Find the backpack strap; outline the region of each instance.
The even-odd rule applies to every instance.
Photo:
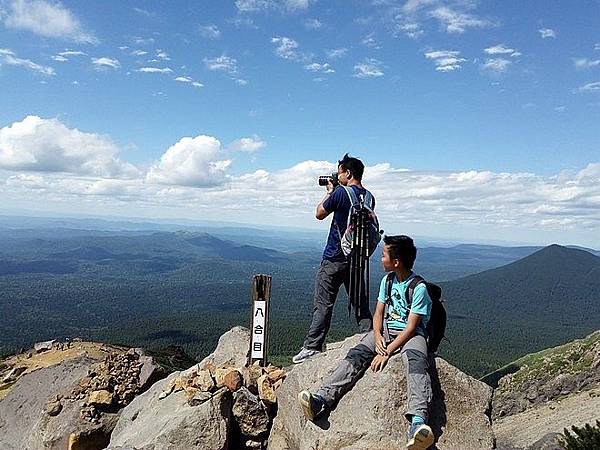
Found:
[[[383,322],[383,335],[386,342],[390,342],[390,337],[389,330],[387,325],[387,321],[388,309],[392,302],[391,295],[393,285],[394,277],[394,272],[387,273],[385,284],[385,302]]]
[[[409,313],[412,305],[412,303],[414,290],[418,284],[426,282],[425,281],[421,276],[417,275],[416,275],[411,280],[405,291],[405,298],[407,303],[407,307],[409,311]]]
[[[369,192],[371,191],[366,190],[366,193],[364,197],[364,205],[372,211],[374,210],[375,205],[375,201],[373,195]]]

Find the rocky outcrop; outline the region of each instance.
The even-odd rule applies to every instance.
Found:
[[[38,346],[39,352],[17,355],[8,359],[5,364],[20,368],[19,375],[10,377],[10,384],[3,384],[7,395],[0,402],[0,449],[49,449],[92,450],[105,448],[117,421],[120,409],[131,401],[133,397],[160,376],[160,371],[151,358],[146,356],[138,349],[126,349],[91,343],[62,343],[51,341]]]
[[[264,448],[274,411],[270,405],[277,400],[272,397],[276,384],[280,385],[286,372],[275,367],[262,368],[257,366],[246,367],[250,338],[249,330],[237,327],[222,335],[215,351],[200,363],[183,372],[175,372],[166,379],[155,384],[145,393],[139,396],[124,410],[112,435],[109,448],[114,450],[122,448],[177,450],[247,448]],[[258,385],[258,378],[271,388],[268,399],[263,398]]]
[[[380,448],[393,449],[404,449],[408,425],[402,413],[406,399],[405,377],[401,357],[392,358],[382,373],[373,373],[369,369],[352,390],[345,395],[329,416],[315,423],[307,421],[297,403],[297,393],[304,389],[315,390],[324,378],[334,370],[338,363],[361,338],[359,334],[340,343],[328,345],[328,351],[294,367],[277,393],[279,407],[269,439],[269,449],[310,450],[324,449],[331,450],[342,449],[351,450]],[[493,449],[494,439],[488,414],[493,390],[486,385],[466,375],[440,358],[436,358],[434,374],[434,400],[431,410],[431,424],[438,439],[437,446],[440,450],[450,449],[462,450]]]

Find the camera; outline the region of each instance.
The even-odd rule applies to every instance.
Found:
[[[338,175],[336,171],[335,173],[330,174],[332,175],[319,176],[318,181],[319,186],[327,186],[327,184],[331,181],[334,187],[338,186],[339,184]]]

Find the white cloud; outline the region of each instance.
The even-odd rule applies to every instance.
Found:
[[[86,53],[82,51],[66,50],[62,52],[60,52],[56,55],[67,58],[73,56],[87,56],[87,53]]]
[[[407,36],[412,39],[416,39],[423,35],[424,31],[419,23],[408,21],[410,22],[402,22],[395,25],[397,32],[402,32]]]
[[[131,41],[137,45],[141,45],[140,46],[152,44],[156,41],[155,40],[154,38],[147,38],[141,37],[137,36],[139,37],[133,37]]]
[[[174,80],[179,82],[188,83],[195,87],[203,87],[205,86],[201,83],[196,81],[190,77],[186,76],[179,76],[175,78],[174,79]]]
[[[499,44],[494,46],[490,47],[484,49],[484,52],[489,55],[509,55],[512,57],[517,57],[523,55],[519,51],[511,48],[506,47],[504,44]]]
[[[321,64],[316,62],[314,63],[308,64],[304,66],[305,69],[312,72],[327,73],[334,73],[335,71],[330,65],[329,63],[325,63]]]
[[[366,58],[363,62],[359,63],[354,66],[354,72],[353,76],[359,78],[375,78],[380,77],[384,75],[383,67],[383,63],[377,59],[371,58]]]
[[[271,42],[277,45],[275,51],[276,55],[284,59],[297,60],[302,57],[298,51],[299,45],[296,40],[286,37],[272,37]]]
[[[227,171],[231,164],[231,160],[220,159],[222,151],[220,142],[213,137],[202,135],[194,137],[185,137],[171,147],[164,153],[159,161],[151,167],[147,175],[146,180],[151,183],[197,187],[215,187],[227,181]]]
[[[201,36],[208,39],[217,39],[221,37],[221,33],[219,29],[216,25],[212,24],[208,24],[210,25],[204,25],[199,27],[199,31]]]
[[[28,59],[24,59],[17,57],[13,51],[9,49],[4,49],[0,48],[0,65],[5,64],[11,66],[15,66],[24,68],[47,76],[51,76],[56,74],[54,69],[51,67],[38,64]]]
[[[307,9],[314,0],[236,0],[235,5],[239,12],[244,13],[252,13],[270,10],[274,9],[284,11],[293,12]]]
[[[51,57],[54,61],[61,62],[66,62],[69,60],[65,57],[60,55],[55,55]]]
[[[495,73],[502,73],[506,72],[512,63],[511,61],[503,58],[487,58],[482,66],[482,69],[488,71]]]
[[[556,38],[556,33],[553,29],[547,28],[543,28],[538,30],[542,39],[552,38]]]
[[[594,82],[588,83],[578,88],[577,91],[581,93],[587,93],[600,92],[600,81],[598,82]]]
[[[139,14],[148,17],[154,17],[156,14],[147,10],[141,8],[135,7],[132,9]]]
[[[238,73],[237,60],[234,58],[224,55],[214,58],[205,58],[204,61],[205,65],[209,70],[214,71],[221,71],[226,73],[230,75],[234,75]]]
[[[375,38],[375,34],[376,33],[372,32],[368,34],[361,40],[361,44],[373,49],[380,49],[380,46],[378,42]]]
[[[492,25],[486,20],[481,19],[471,14],[455,10],[447,6],[440,6],[429,12],[430,16],[438,20],[445,28],[448,33],[454,33],[461,34],[470,28],[484,28]]]
[[[148,73],[153,73],[168,74],[173,72],[172,68],[167,67],[163,68],[151,67],[143,67],[141,68],[136,70],[137,72]]]
[[[76,174],[94,175],[100,177],[132,177],[138,175],[138,171],[133,165],[123,162],[116,157],[120,149],[108,138],[97,134],[82,132],[76,129],[69,128],[56,119],[45,119],[35,116],[29,116],[20,122],[15,122],[9,126],[0,129],[0,167],[9,170],[49,172],[66,172]]]
[[[600,51],[600,43],[598,43],[594,45],[594,50],[599,51]]]
[[[160,60],[166,61],[170,60],[170,56],[164,51],[159,49],[156,50],[156,55],[155,57]]]
[[[330,49],[325,51],[326,56],[330,59],[337,59],[342,57],[346,55],[349,49],[345,48],[337,48],[335,49]]]
[[[304,24],[307,29],[317,30],[323,27],[323,23],[319,20],[315,18],[310,19],[306,20]]]
[[[444,72],[448,72],[457,70],[461,68],[461,64],[467,60],[461,57],[460,56],[460,51],[449,51],[443,50],[441,51],[432,51],[425,53],[426,59],[432,59],[436,66],[436,71]]]
[[[232,151],[236,151],[248,153],[254,153],[266,147],[266,143],[262,139],[256,135],[253,136],[239,139],[231,143],[228,148]]]
[[[303,10],[308,8],[309,7],[312,0],[284,0],[285,7],[290,10]]]
[[[265,10],[271,8],[272,4],[271,0],[236,0],[235,4],[237,8],[240,12],[253,12]]]
[[[117,70],[121,67],[120,62],[116,59],[114,59],[106,57],[103,57],[99,58],[92,58],[92,62],[98,71],[99,70],[104,70],[108,68],[114,69]]]
[[[591,60],[587,58],[574,58],[573,60],[575,68],[579,70],[592,68],[593,67],[600,66],[600,60]]]
[[[92,34],[84,30],[81,24],[71,11],[58,2],[52,2],[45,0],[11,0],[8,4],[8,8],[5,12],[4,23],[7,27],[17,29],[26,30],[43,37],[69,39],[78,42],[96,44],[98,41]]]
[[[143,56],[148,54],[148,52],[147,51],[136,49],[138,50],[133,50],[130,54],[133,56]]]

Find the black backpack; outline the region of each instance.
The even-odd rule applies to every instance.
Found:
[[[447,316],[445,308],[443,304],[441,288],[437,285],[428,282],[419,276],[415,276],[411,281],[408,286],[405,293],[405,297],[407,301],[407,307],[410,312],[414,290],[418,284],[425,283],[428,294],[432,301],[431,315],[426,328],[428,348],[429,353],[433,353],[437,352],[439,346],[445,335]],[[386,276],[386,304],[388,307],[391,303],[391,294],[394,276],[395,275],[393,271]]]

